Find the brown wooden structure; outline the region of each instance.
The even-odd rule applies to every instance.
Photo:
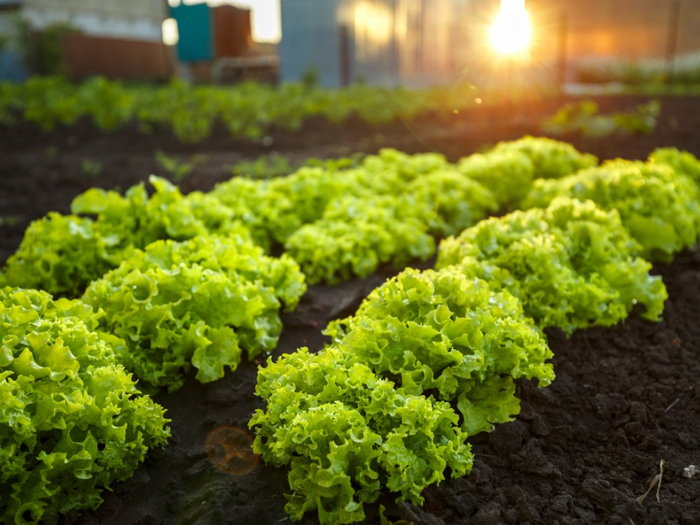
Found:
[[[74,33],[64,35],[62,42],[65,55],[65,61],[71,77],[75,80],[81,80],[89,76],[100,75],[110,78],[125,78],[149,80],[163,80],[174,76],[176,72],[175,58],[172,48],[159,42],[131,40],[114,38],[98,37]]]

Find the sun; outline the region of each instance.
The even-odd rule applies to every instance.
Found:
[[[515,55],[524,53],[529,50],[532,38],[532,28],[529,14],[525,6],[524,0],[501,0],[501,8],[499,13],[490,29],[490,40],[492,45],[497,52],[504,55]]]

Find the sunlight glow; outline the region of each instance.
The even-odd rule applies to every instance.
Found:
[[[353,5],[353,20],[356,33],[356,39],[361,43],[356,50],[359,60],[372,59],[385,53],[385,48],[391,41],[394,21],[394,17],[389,7],[382,3],[371,0],[357,0]]]
[[[499,13],[490,29],[490,40],[492,45],[497,52],[506,55],[512,55],[524,53],[529,49],[532,38],[532,28],[529,14],[525,6],[525,0],[501,0],[501,8]]]
[[[178,27],[176,20],[172,18],[167,18],[162,23],[162,37],[164,45],[172,46],[176,45],[179,39]]]

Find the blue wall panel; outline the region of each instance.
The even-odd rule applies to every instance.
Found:
[[[20,82],[26,80],[29,76],[22,56],[18,53],[7,51],[0,51],[0,81],[9,81]]]
[[[296,82],[300,80],[300,76],[312,66],[315,65],[319,73],[320,84],[325,87],[338,87],[340,82],[339,44],[340,40],[338,25],[338,10],[339,0],[286,0],[281,2],[282,30],[282,39],[278,47],[280,58],[280,81],[285,82]]]
[[[213,40],[210,8],[205,4],[186,5],[182,4],[171,9],[172,17],[177,21],[179,37],[177,48],[178,57],[182,61],[191,61],[208,60],[213,58]]]
[[[322,86],[335,87],[341,84],[340,45],[341,35],[340,26],[346,27],[348,36],[349,81],[363,79],[372,84],[391,86],[400,85],[428,85],[456,79],[465,66],[460,53],[465,44],[472,0],[282,0],[282,39],[279,45],[281,80],[286,81],[298,81],[301,74],[313,63],[318,67]]]

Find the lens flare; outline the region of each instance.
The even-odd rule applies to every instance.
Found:
[[[259,456],[253,452],[252,447],[253,439],[247,431],[231,426],[224,426],[213,429],[208,435],[205,444],[207,455],[217,469],[228,474],[241,475],[250,473],[258,466]]]
[[[525,6],[524,0],[502,0],[500,11],[490,30],[490,37],[491,43],[495,50],[501,54],[508,55],[512,55],[525,53],[529,49],[532,38],[532,28],[529,14]]]

